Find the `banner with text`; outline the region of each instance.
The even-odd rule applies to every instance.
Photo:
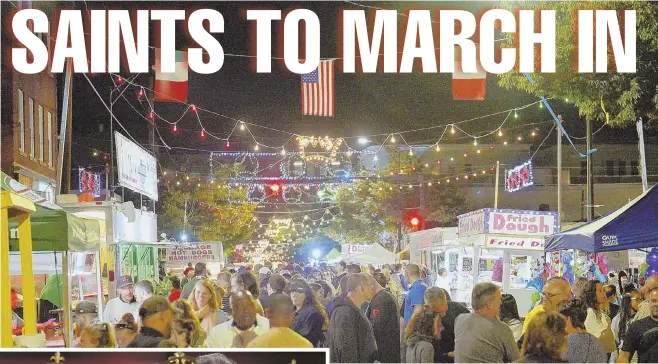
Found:
[[[171,264],[177,264],[175,263],[186,264],[190,262],[195,263],[201,262],[208,263],[212,262],[214,263],[223,262],[223,248],[222,244],[217,242],[218,243],[207,243],[189,244],[173,246],[167,248],[167,262]]]
[[[119,183],[123,186],[142,194],[156,201],[158,200],[157,167],[156,159],[148,152],[119,133],[115,131],[115,137],[117,157],[117,163]]]

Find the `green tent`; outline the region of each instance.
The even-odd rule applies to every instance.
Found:
[[[341,257],[341,253],[337,250],[334,248],[328,253],[327,258],[328,260],[332,260],[337,259]]]
[[[100,247],[100,224],[98,220],[81,218],[74,215],[63,210],[51,210],[36,205],[36,212],[31,215],[32,239],[33,251],[64,251],[81,252],[98,251]],[[14,234],[10,234],[10,251],[19,251],[18,237]],[[13,220],[9,222],[9,229],[17,229],[17,222]]]
[[[81,218],[67,212],[60,207],[46,200],[4,173],[0,172],[0,188],[26,197],[34,202],[36,206],[36,210],[31,216],[33,251],[69,251],[78,252],[97,251],[100,247],[100,238],[101,228],[98,220]],[[19,251],[18,237],[16,233],[10,233],[10,251]],[[17,229],[17,223],[14,219],[9,221],[9,230]]]

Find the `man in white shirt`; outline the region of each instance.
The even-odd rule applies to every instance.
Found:
[[[255,298],[247,291],[243,290],[232,294],[230,299],[233,315],[233,319],[214,327],[210,332],[206,340],[206,347],[211,348],[246,348],[249,343],[255,338],[268,331],[270,327],[268,319],[257,314],[256,311],[256,303]]]
[[[117,282],[117,291],[119,296],[108,301],[103,312],[103,322],[109,323],[114,325],[119,322],[124,314],[129,313],[134,314],[137,308],[136,299],[134,295],[134,284],[131,276],[120,276]]]

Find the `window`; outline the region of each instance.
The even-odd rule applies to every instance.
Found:
[[[34,103],[32,98],[29,98],[28,105],[29,109],[28,112],[29,118],[30,140],[30,157],[33,158],[35,157],[35,143],[34,110]]]
[[[53,166],[53,135],[52,120],[52,116],[51,112],[48,112],[47,117],[47,129],[48,151],[48,165],[51,169]]]
[[[44,161],[44,112],[43,108],[40,104],[38,107],[39,129],[39,161],[42,162]]]
[[[621,161],[618,161],[619,174],[620,176],[624,176],[627,174],[626,167],[626,163],[627,162],[619,160]]]
[[[630,164],[631,172],[630,170],[631,175],[636,176],[640,174],[639,167],[639,162],[637,161],[631,161]]]
[[[614,174],[614,161],[610,160],[607,160],[606,163],[606,175],[609,176],[613,176]]]
[[[19,151],[23,153],[25,152],[25,136],[24,113],[24,98],[23,91],[19,89],[18,92],[18,112],[19,134]]]

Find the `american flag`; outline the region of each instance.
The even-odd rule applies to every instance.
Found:
[[[301,99],[302,115],[308,115],[327,116],[334,117],[334,60],[323,60],[317,69],[310,73],[301,76]]]

